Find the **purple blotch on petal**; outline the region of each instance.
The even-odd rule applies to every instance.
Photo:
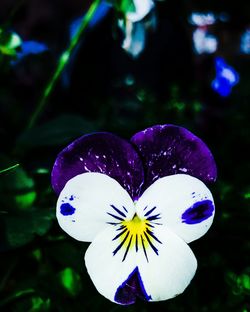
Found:
[[[52,185],[55,192],[59,194],[67,182],[69,180],[77,175],[88,172],[96,172],[105,174],[113,178],[119,182],[124,189],[126,189],[133,199],[137,198],[140,193],[141,185],[143,184],[144,176],[143,168],[140,157],[131,143],[112,134],[103,132],[104,133],[96,133],[83,136],[73,142],[64,149],[58,156],[55,162],[52,172]]]
[[[151,299],[151,296],[147,294],[142,281],[139,271],[138,267],[136,267],[132,273],[129,276],[122,284],[123,285],[119,286],[116,292],[114,300],[118,303],[125,305],[127,305],[135,303],[137,297],[138,298],[148,301]]]
[[[68,203],[63,203],[60,207],[60,213],[65,216],[72,215],[74,214],[76,209]]]
[[[139,132],[132,137],[131,141],[138,149],[142,157],[146,172],[144,190],[157,179],[166,176],[176,174],[187,174],[196,177],[205,183],[214,182],[217,176],[217,168],[213,157],[210,151],[204,142],[185,128],[172,125],[157,125],[140,132]]]
[[[182,222],[188,224],[195,224],[200,223],[213,215],[214,207],[213,202],[209,200],[202,200],[204,201],[197,202],[191,207],[185,211],[182,215]]]

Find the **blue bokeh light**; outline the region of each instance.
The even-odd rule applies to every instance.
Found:
[[[111,5],[108,3],[104,1],[102,1],[99,5],[96,11],[90,21],[88,26],[91,28],[95,26],[107,15],[111,8]],[[84,15],[81,16],[73,20],[69,27],[69,32],[71,40],[72,38],[78,31],[83,19]]]
[[[195,52],[198,54],[211,54],[216,52],[218,44],[217,38],[213,35],[209,33],[208,33],[207,29],[204,29],[200,27],[198,27],[193,33],[193,40]]]
[[[241,36],[240,45],[240,49],[241,53],[249,55],[250,53],[250,28],[248,28]]]
[[[220,96],[225,97],[229,96],[231,93],[233,85],[234,87],[239,81],[239,75],[235,69],[231,66],[228,65],[222,57],[216,57],[215,60],[215,64],[216,76],[214,80],[212,81],[211,85],[212,89],[220,95]]]
[[[49,49],[47,45],[41,42],[31,40],[29,41],[22,41],[20,51],[17,51],[16,55],[16,59],[11,61],[11,64],[14,65],[18,64],[21,61],[27,56],[32,55],[40,54],[44,52],[49,51]]]
[[[189,23],[193,25],[200,26],[212,25],[213,24],[216,22],[216,18],[214,13],[210,12],[193,12],[189,18]]]

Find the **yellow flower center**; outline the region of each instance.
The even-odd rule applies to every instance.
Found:
[[[162,244],[162,242],[158,239],[154,233],[155,228],[162,224],[157,221],[161,219],[160,214],[161,213],[157,213],[157,207],[150,207],[146,206],[143,211],[144,215],[140,219],[136,213],[132,220],[126,220],[126,215],[129,211],[122,205],[122,209],[112,205],[109,206],[113,209],[113,212],[106,213],[113,218],[112,222],[106,222],[109,224],[116,227],[116,234],[112,241],[117,242],[117,246],[113,252],[113,257],[121,250],[125,249],[124,254],[122,261],[126,259],[128,252],[134,248],[136,252],[142,249],[146,259],[148,261],[148,257],[147,250],[149,247],[153,250],[156,255],[158,255],[158,250],[156,247],[156,243]]]
[[[126,259],[128,252],[134,248],[136,252],[142,249],[147,261],[148,261],[148,257],[147,250],[150,246],[154,252],[158,255],[158,250],[155,245],[156,241],[161,244],[161,241],[154,235],[153,230],[155,226],[151,224],[159,225],[159,223],[152,222],[148,219],[141,219],[135,214],[132,220],[127,221],[123,220],[116,225],[120,225],[118,229],[117,228],[118,233],[113,239],[113,241],[117,240],[119,242],[117,248],[113,252],[113,256],[121,249],[125,250],[122,262]]]
[[[147,248],[151,239],[149,236],[147,240],[146,234],[148,229],[149,231],[149,226],[146,219],[140,219],[135,213],[135,215],[132,220],[126,221],[121,222],[121,223],[126,229],[126,231],[121,235],[120,239],[121,243],[127,235],[126,241],[125,239],[123,246],[123,247],[128,248],[132,248],[135,246],[136,250],[137,249],[144,246],[146,248]]]

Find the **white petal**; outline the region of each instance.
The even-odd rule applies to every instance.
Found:
[[[133,202],[126,190],[124,190],[118,182],[109,176],[99,173],[83,173],[69,180],[60,194],[57,204],[57,218],[60,225],[64,231],[74,238],[81,241],[92,241],[96,235],[106,227],[110,223],[117,223],[123,220],[128,220],[132,218],[135,212]]]
[[[160,222],[162,223],[187,242],[190,242],[199,238],[205,234],[211,225],[214,217],[214,201],[211,193],[203,182],[191,176],[184,174],[178,174],[159,179],[150,186],[143,194],[136,204],[136,209],[137,213],[140,218],[145,218],[151,216],[147,213],[153,208],[156,207],[152,214],[159,214]]]
[[[139,21],[145,17],[151,10],[154,6],[154,2],[151,0],[134,0],[135,11],[133,12],[128,12],[126,15],[127,19],[128,19],[133,22],[135,22]]]
[[[114,302],[122,304],[121,302],[117,302],[116,296],[119,288],[127,279],[129,275],[133,272],[136,266],[135,263],[136,259],[134,254],[135,252],[134,250],[130,250],[125,260],[123,260],[127,248],[122,247],[117,253],[113,254],[119,245],[120,244],[119,239],[114,240],[114,238],[117,233],[114,228],[116,226],[111,226],[104,231],[100,233],[90,245],[86,252],[85,257],[85,263],[89,274],[95,286],[100,293],[108,299]]]
[[[146,293],[150,296],[152,301],[166,300],[174,297],[182,293],[189,284],[195,273],[197,266],[197,261],[192,251],[184,241],[172,232],[163,226],[159,225],[154,228],[154,236],[161,241],[161,244],[154,243],[158,250],[158,254],[157,255],[149,245],[146,251],[147,253],[148,261],[142,251],[139,252],[137,262],[143,285],[144,285]]]
[[[188,245],[179,237],[161,225],[154,227],[154,235],[159,241],[152,239],[150,243],[154,244],[154,250],[149,244],[145,244],[145,249],[139,246],[137,252],[135,247],[130,248],[126,256],[126,248],[123,246],[118,252],[114,254],[117,249],[118,241],[114,239],[115,232],[113,228],[108,228],[97,236],[86,251],[85,258],[85,263],[89,274],[95,286],[100,293],[108,299],[119,304],[132,304],[139,298],[149,301],[157,301],[169,299],[183,292],[194,276],[197,266],[196,259]]]
[[[145,28],[145,24],[144,26],[143,22],[138,22],[134,23],[128,20],[127,20],[125,24],[124,25],[126,26],[123,26],[123,22],[121,20],[121,27],[124,32],[125,36],[125,37],[122,44],[122,48],[133,57],[135,58],[139,56],[142,51],[144,50],[146,33]]]

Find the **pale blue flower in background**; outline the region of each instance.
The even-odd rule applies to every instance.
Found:
[[[154,6],[154,2],[151,0],[134,0],[134,4],[135,10],[134,12],[128,12],[125,17],[126,18],[118,20],[118,25],[124,34],[124,39],[122,44],[122,48],[130,55],[134,58],[138,57],[141,54],[145,47],[146,41],[146,34],[149,29],[156,29],[156,16],[153,10]],[[150,13],[150,15],[146,20],[146,18]]]
[[[250,28],[248,28],[241,36],[240,45],[240,49],[241,53],[250,55]]]

